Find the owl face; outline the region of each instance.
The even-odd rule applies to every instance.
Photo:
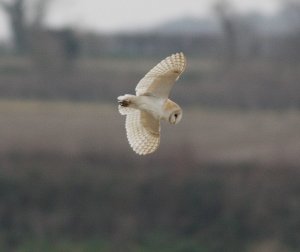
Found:
[[[174,111],[170,114],[169,119],[169,123],[174,124],[176,124],[180,122],[182,118],[182,110],[180,109],[178,109]]]
[[[165,102],[164,106],[165,116],[164,118],[171,124],[175,124],[179,123],[182,118],[182,110],[179,105],[169,99]]]

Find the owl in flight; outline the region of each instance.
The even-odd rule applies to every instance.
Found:
[[[183,53],[176,53],[164,59],[146,74],[145,77],[140,80],[135,89],[137,95],[126,94],[118,97],[119,111],[122,115],[126,115],[126,121],[125,125],[128,139],[130,145],[135,152],[140,155],[144,155],[152,153],[158,148],[160,141],[160,120],[165,120],[172,124],[176,124],[182,119],[182,109],[175,102],[171,101],[168,97],[175,81],[176,81],[185,69],[186,65],[186,60]]]

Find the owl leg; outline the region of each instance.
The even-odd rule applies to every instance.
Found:
[[[118,100],[119,105],[123,107],[129,107],[131,105],[132,101],[131,99],[136,96],[132,95],[123,95],[125,96],[120,96],[117,98]]]
[[[130,105],[130,101],[128,100],[119,100],[118,102],[120,106],[124,107],[128,107]]]

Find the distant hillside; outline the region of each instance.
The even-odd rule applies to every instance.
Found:
[[[191,34],[212,35],[221,34],[221,26],[218,19],[213,17],[207,18],[204,17],[200,18],[187,16],[185,17],[177,18],[158,25],[148,30],[148,32],[152,33],[175,34]],[[280,14],[272,16],[261,15],[263,14],[254,12],[243,15],[237,15],[233,17],[235,25],[239,27],[243,27],[245,26],[250,27],[259,34],[277,35],[285,33],[289,30],[289,25],[285,21],[286,17]]]
[[[220,26],[216,19],[208,18],[200,18],[192,17],[186,16],[188,17],[184,17],[176,19],[171,20],[161,24],[151,29],[150,31],[155,32],[167,34],[216,34],[220,32]]]

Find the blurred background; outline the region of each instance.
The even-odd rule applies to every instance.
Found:
[[[223,0],[147,1],[129,0],[125,1],[67,0],[0,0],[0,251],[79,252],[83,251],[160,252],[204,252],[227,251],[264,252],[294,252],[300,249],[300,23],[300,1],[292,0]],[[125,93],[133,93],[137,82],[158,62],[174,52],[185,52],[188,62],[187,70],[173,88],[171,98],[180,104],[184,111],[183,121],[174,127],[163,122],[161,146],[154,154],[143,157],[137,156],[128,145],[124,126],[125,120],[117,111],[116,97]]]

